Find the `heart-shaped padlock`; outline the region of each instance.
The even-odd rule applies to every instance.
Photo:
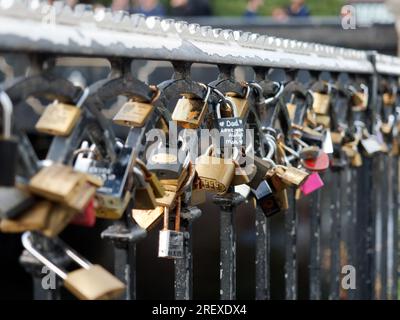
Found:
[[[314,159],[307,159],[303,160],[303,165],[306,169],[319,172],[327,170],[329,168],[330,162],[329,156],[325,152],[321,151],[318,156]]]

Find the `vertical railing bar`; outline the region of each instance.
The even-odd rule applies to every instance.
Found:
[[[285,214],[285,232],[286,236],[285,247],[286,252],[285,255],[285,296],[287,300],[297,300],[297,233],[297,221],[296,206],[295,191],[291,190],[288,191],[289,208]]]
[[[174,262],[175,275],[174,280],[175,300],[189,300],[193,299],[193,276],[192,272],[193,268],[192,249],[192,241],[191,237],[192,227],[191,222],[187,222],[185,227],[184,223],[181,228],[184,233],[184,257],[181,259],[175,259]]]
[[[387,156],[383,153],[381,156],[381,182],[382,180],[381,189],[382,194],[381,197],[381,210],[382,224],[382,228],[381,249],[382,247],[381,256],[381,269],[382,279],[381,277],[382,283],[382,295],[381,299],[386,301],[387,297],[387,256],[388,224],[388,193],[387,182],[388,180],[386,175],[388,166]]]
[[[357,176],[358,168],[355,167],[350,170],[351,188],[350,199],[350,218],[351,216],[350,224],[349,245],[350,259],[349,264],[355,267],[356,270],[359,270],[358,255],[358,251],[359,247],[358,242],[358,234],[361,227],[358,223],[357,214],[357,201],[358,183]],[[360,286],[356,286],[356,289],[349,290],[349,298],[353,300],[359,298]]]
[[[376,200],[375,207],[375,212],[376,217],[375,222],[375,255],[374,290],[374,299],[378,300],[382,299],[382,272],[381,268],[382,266],[381,262],[382,258],[382,209],[381,202],[382,191],[381,193],[382,185],[382,165],[381,154],[376,157],[376,163],[375,182],[377,187],[375,195]]]
[[[319,190],[313,193],[313,195],[310,207],[311,210],[310,215],[311,223],[310,230],[311,234],[310,239],[310,277],[309,281],[310,291],[310,300],[321,300],[321,288],[320,255],[321,245],[320,241],[321,231],[321,191]]]
[[[398,229],[399,223],[398,218],[399,220],[399,194],[398,196],[399,188],[399,156],[394,156],[392,165],[393,165],[392,185],[393,185],[392,191],[393,197],[392,202],[393,200],[393,271],[392,269],[393,275],[392,299],[397,301],[398,297],[398,265],[399,259],[398,255],[399,245],[398,241],[399,241]]]
[[[330,245],[331,257],[330,280],[330,289],[329,300],[338,300],[340,291],[340,249],[341,227],[341,203],[339,198],[340,190],[340,173],[342,170],[338,169],[341,171],[333,171],[331,177],[332,181],[331,202],[330,212],[331,216],[331,222]]]
[[[394,255],[393,254],[394,242],[393,244],[394,235],[393,220],[394,216],[393,193],[393,181],[392,177],[394,172],[393,163],[393,157],[389,155],[387,158],[387,166],[385,178],[387,182],[387,205],[388,209],[387,222],[387,240],[386,238],[387,246],[386,264],[387,266],[387,299],[392,300],[393,287],[394,283],[393,270],[394,267],[393,260]]]
[[[256,270],[256,300],[270,300],[270,235],[269,222],[261,208],[257,205],[255,209],[255,220],[256,242],[256,258],[255,262]]]

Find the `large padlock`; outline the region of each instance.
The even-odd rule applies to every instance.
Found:
[[[118,297],[125,291],[125,285],[118,279],[101,266],[92,264],[81,256],[70,247],[57,238],[53,239],[53,241],[60,251],[81,267],[68,273],[57,266],[48,258],[45,255],[40,249],[35,247],[33,243],[33,233],[27,232],[22,235],[22,243],[25,249],[44,265],[60,277],[63,281],[65,288],[78,298],[82,300],[100,300],[113,299]],[[40,235],[35,234],[35,238]]]
[[[89,94],[89,90],[90,89],[86,88],[83,93],[76,105],[61,103],[57,100],[45,108],[45,110],[38,121],[35,126],[36,130],[40,132],[45,133],[56,136],[69,136],[79,119],[81,114],[81,107]]]
[[[164,218],[163,229],[159,233],[159,240],[158,257],[162,258],[177,259],[182,259],[184,256],[184,233],[180,231],[180,220],[181,202],[180,197],[178,197],[175,212],[175,226],[174,230],[169,230],[169,208],[164,208]]]
[[[0,186],[10,187],[14,186],[16,173],[18,153],[18,146],[17,141],[12,135],[12,127],[13,105],[11,100],[7,94],[3,90],[0,94],[0,102],[2,106],[3,112],[3,133],[0,139]]]
[[[238,111],[236,106],[233,101],[225,99],[219,101],[216,107],[216,126],[219,131],[220,135],[220,146],[222,149],[226,147],[233,147],[240,148],[245,146],[245,140],[246,136],[245,127],[245,123],[243,119],[239,117]],[[234,115],[232,116],[223,118],[221,115],[221,104],[223,104],[229,108],[229,112]]]
[[[226,193],[231,184],[234,177],[235,171],[235,164],[233,160],[229,159],[220,158],[212,155],[213,150],[213,146],[210,146],[204,155],[202,155],[196,159],[195,168],[201,183],[202,188],[205,190],[222,194]]]
[[[204,120],[206,114],[208,110],[208,100],[210,93],[210,88],[207,88],[207,92],[204,99],[195,98],[190,94],[182,94],[182,97],[178,101],[172,114],[172,120],[177,122],[181,127],[189,129],[195,129],[200,127]]]

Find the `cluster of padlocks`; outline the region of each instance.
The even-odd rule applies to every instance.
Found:
[[[109,77],[98,81],[86,88],[75,86],[72,82],[53,73],[50,61],[43,57],[33,74],[17,78],[3,85],[0,96],[3,118],[0,165],[0,231],[4,233],[23,233],[22,242],[25,249],[22,262],[32,256],[57,274],[67,289],[80,299],[102,299],[119,297],[125,290],[125,284],[99,265],[93,265],[60,240],[58,236],[70,223],[91,228],[99,218],[120,221],[102,232],[102,238],[122,243],[132,241],[139,230],[159,229],[159,249],[154,254],[161,258],[182,259],[188,254],[185,242],[189,236],[186,228],[182,228],[181,219],[186,225],[198,217],[197,207],[207,201],[207,194],[219,199],[220,208],[228,208],[246,200],[264,213],[266,219],[289,210],[293,193],[296,200],[310,195],[325,186],[321,173],[346,167],[361,167],[364,159],[380,154],[399,155],[400,127],[398,84],[395,76],[375,76],[375,83],[369,76],[349,73],[343,79],[333,68],[331,77],[324,78],[319,71],[311,70],[306,81],[298,79],[297,71],[287,70],[285,80],[279,82],[268,79],[268,68],[255,67],[255,81],[237,81],[234,76],[235,64],[219,64],[219,78],[211,83],[200,83],[190,78],[190,62],[174,62],[174,76],[170,80],[150,85],[138,80],[131,71],[129,59],[113,63]],[[53,137],[46,158],[39,160],[25,132],[19,126],[12,110],[33,97],[47,103],[35,126],[36,133]],[[111,120],[102,113],[108,102],[119,95],[126,99]],[[65,266],[72,261],[78,263],[79,269],[67,272]],[[128,134],[122,138],[116,138],[116,130],[127,127]],[[211,133],[204,139],[203,132]]]

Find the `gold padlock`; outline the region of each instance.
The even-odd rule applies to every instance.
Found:
[[[81,114],[81,110],[76,106],[71,105],[62,103],[55,101],[55,102],[46,107],[45,110],[38,121],[35,127],[37,131],[48,134],[56,136],[69,136],[72,130],[75,126]]]
[[[323,115],[327,115],[329,111],[330,105],[330,96],[327,94],[325,94],[317,92],[313,92],[313,99],[314,97],[313,105],[313,109],[316,114]]]
[[[318,125],[322,125],[325,128],[330,128],[331,124],[331,120],[330,116],[326,115],[316,115],[316,121]]]
[[[235,166],[234,162],[230,159],[225,159],[217,157],[211,155],[213,151],[213,146],[210,146],[206,152],[206,154],[201,156],[196,159],[195,169],[201,182],[202,188],[205,190],[222,194],[226,193],[233,179],[235,172]]]
[[[389,106],[387,107],[393,106],[396,102],[396,95],[389,93],[384,93],[383,96],[383,102],[384,106]]]
[[[288,210],[289,208],[288,194],[286,189],[284,189],[280,191],[276,191],[274,194],[275,198],[276,199],[281,210]]]
[[[52,207],[52,203],[48,201],[42,200],[33,205],[32,207],[17,218],[13,219],[4,219],[0,220],[0,231],[6,233],[19,233],[27,231],[37,231],[45,229],[47,225],[49,213]]]
[[[30,253],[38,260],[46,266],[63,280],[65,288],[81,300],[97,300],[112,299],[120,296],[125,291],[125,285],[118,279],[99,265],[93,265],[64,243],[58,238],[52,239],[53,243],[59,251],[73,260],[80,268],[68,273],[61,268],[56,266],[40,249],[34,246],[32,240],[33,236],[31,232],[25,232],[22,237],[22,243],[25,249]],[[37,233],[35,236],[38,237]]]
[[[100,197],[96,196],[96,201],[95,210],[97,218],[117,220],[121,218],[127,207],[131,198],[131,192],[127,191],[124,196],[122,200],[117,202],[111,197]]]
[[[250,108],[250,105],[248,100],[250,92],[250,86],[246,85],[246,92],[244,97],[239,96],[234,92],[226,92],[226,99],[232,102],[236,106],[237,110],[237,116],[243,119],[247,117],[248,112]]]
[[[287,103],[286,106],[288,112],[289,118],[292,122],[293,122],[295,118],[296,108],[297,110],[297,105],[292,103]]]
[[[132,212],[132,217],[139,226],[144,229],[148,230],[148,231],[152,229],[161,218],[164,212],[164,207],[160,206],[159,206],[154,209],[150,210],[141,210],[133,209]]]
[[[189,94],[183,94],[181,98],[178,101],[174,109],[172,116],[172,120],[177,122],[179,126],[189,129],[196,129],[200,127],[204,120],[206,114],[208,110],[208,99],[210,94],[210,90],[208,87],[207,92],[205,99],[198,99]]]
[[[58,236],[59,233],[63,231],[73,218],[73,217],[79,212],[75,210],[62,205],[54,204],[48,214],[47,222],[45,227],[41,229],[41,233],[48,237],[53,237]]]
[[[153,104],[147,103],[130,100],[124,104],[118,112],[113,118],[113,122],[117,124],[122,126],[133,127],[143,127],[150,116],[154,108]]]
[[[280,165],[278,165],[275,170],[276,170],[276,175],[281,179],[283,183],[291,187],[298,187],[302,185],[306,180],[309,175],[309,173],[303,170],[298,169],[294,167],[288,167]]]
[[[136,167],[134,169],[135,175],[137,178],[138,184],[136,187],[135,192],[134,209],[140,209],[144,210],[155,209],[157,204],[155,195],[153,190],[148,182],[146,182],[145,177],[143,171]]]

